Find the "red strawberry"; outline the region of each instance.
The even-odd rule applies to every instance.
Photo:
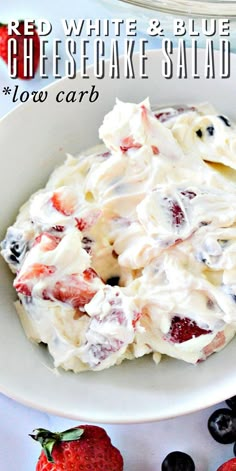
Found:
[[[97,275],[96,271],[92,268],[87,268],[89,269],[84,270],[83,275],[85,281],[90,281],[99,276]]]
[[[14,286],[17,292],[21,293],[27,296],[31,296],[32,289],[34,285],[35,280],[49,276],[55,273],[56,268],[54,266],[50,266],[38,263],[33,263],[26,272],[21,275],[19,271],[19,273],[14,282]]]
[[[176,107],[176,108],[171,111],[170,111],[155,113],[155,117],[161,122],[164,122],[173,117],[177,117],[179,115],[188,111],[196,111],[196,108],[193,106],[184,105],[182,106]]]
[[[232,458],[234,459],[231,459],[220,466],[217,470],[218,471],[236,471],[236,458]]]
[[[101,282],[101,287],[103,283],[99,278],[94,270],[89,269],[80,274],[73,274],[69,275],[62,280],[57,281],[54,286],[52,290],[44,290],[43,294],[43,298],[49,300],[57,300],[72,305],[74,309],[79,309],[85,305],[85,304],[89,303],[98,290],[98,286],[94,286],[92,283],[95,277],[96,279]]]
[[[177,202],[178,201],[170,200],[168,202],[168,209],[171,214],[172,219],[172,223],[177,227],[178,227],[184,224],[185,220],[185,216],[183,211],[182,209]]]
[[[152,145],[151,148],[152,146],[152,150],[154,155],[158,155],[159,154],[159,150],[157,146]]]
[[[16,39],[17,43],[17,57],[16,55],[17,63],[17,78],[24,79],[29,79],[33,78],[37,70],[39,64],[40,54],[40,40],[38,35],[36,26],[34,26],[33,35],[28,35],[24,34],[24,21],[22,20],[19,24],[18,30],[20,34],[19,36],[14,33],[10,35],[8,33],[8,25],[0,23],[0,55],[4,61],[8,64],[8,39],[12,38]],[[33,41],[33,73],[31,76],[29,71],[26,71],[26,74],[24,74],[24,42],[26,38],[29,42]]]
[[[36,471],[67,471],[86,470],[113,471],[123,471],[123,459],[118,449],[113,446],[109,437],[104,429],[100,427],[89,425],[82,425],[59,433],[52,433],[44,429],[36,429],[30,436],[41,443],[43,449],[36,466]]]
[[[181,318],[178,316],[174,316],[172,320],[171,327],[169,332],[165,338],[167,340],[169,340],[175,343],[182,343],[189,340],[200,336],[206,334],[211,333],[211,330],[207,330],[202,328],[197,325],[195,321],[188,318]]]
[[[47,251],[54,250],[57,246],[61,240],[60,238],[51,234],[46,232],[42,232],[40,235],[35,238],[33,245],[34,246],[38,244],[40,244],[40,249],[43,251]]]
[[[77,202],[76,196],[68,189],[64,188],[63,190],[56,190],[53,194],[51,198],[51,202],[54,208],[55,209],[59,212],[66,216],[71,216],[74,212],[76,208]]]
[[[81,218],[75,218],[76,224],[76,226],[81,232],[85,230],[86,228],[87,230],[87,223],[85,219]]]
[[[134,148],[138,149],[142,147],[143,146],[139,143],[136,143],[131,136],[129,136],[127,137],[122,139],[120,147],[120,150],[124,153],[128,151],[129,149]]]
[[[101,215],[101,211],[96,209],[91,211],[85,216],[87,217],[81,218],[82,217],[79,218],[75,217],[76,227],[82,232],[89,229],[90,228],[95,224]]]

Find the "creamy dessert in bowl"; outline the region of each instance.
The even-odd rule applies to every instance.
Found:
[[[65,164],[57,168],[50,177],[46,187],[33,194],[21,209],[15,223],[9,228],[1,245],[1,253],[15,275],[14,285],[19,297],[16,307],[27,336],[35,342],[47,344],[56,366],[77,372],[89,369],[99,370],[151,353],[157,364],[164,354],[192,363],[204,360],[212,353],[221,349],[232,339],[236,330],[236,197],[235,174],[236,126],[209,105],[177,106],[152,112],[148,99],[139,104],[125,103],[118,100],[113,110],[106,115],[98,133],[105,146],[91,153],[87,152],[76,157],[68,156]]]

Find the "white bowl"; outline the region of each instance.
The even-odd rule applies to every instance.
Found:
[[[206,361],[195,366],[165,357],[157,367],[149,357],[130,362],[99,372],[88,372],[77,374],[61,371],[55,374],[52,359],[45,348],[30,343],[26,338],[13,306],[16,296],[12,287],[12,277],[4,261],[0,259],[0,373],[0,390],[5,394],[30,406],[55,414],[86,421],[114,423],[144,422],[172,417],[191,412],[214,404],[236,393],[236,344],[234,339],[222,352],[213,355]],[[149,96],[152,104],[211,102],[223,113],[236,119],[234,97],[236,70],[236,56],[231,55],[231,78],[223,80],[217,77],[213,80],[202,79],[176,79],[166,80],[161,76],[162,52],[153,50],[148,57],[147,65],[148,79],[123,79],[122,72],[119,81],[107,77],[100,81],[94,78],[82,80],[78,74],[75,80],[64,79],[48,87],[49,97],[43,104],[27,103],[17,108],[0,122],[0,186],[1,216],[0,239],[4,237],[6,227],[12,223],[19,207],[32,193],[44,184],[53,168],[63,160],[66,151],[75,154],[98,143],[98,128],[105,114],[113,107],[116,96],[122,100],[138,102]],[[88,90],[94,84],[101,94],[96,103],[56,103],[55,96],[59,90]],[[205,58],[205,51],[198,52],[201,73]],[[188,50],[188,64],[192,53]],[[217,56],[216,73],[220,61]]]

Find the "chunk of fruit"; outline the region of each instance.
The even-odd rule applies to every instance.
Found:
[[[174,316],[172,320],[171,327],[166,339],[172,342],[177,343],[182,343],[205,334],[211,333],[211,330],[204,329],[198,326],[195,321],[188,318],[182,318],[178,316]]]
[[[58,237],[46,232],[44,232],[35,238],[33,246],[40,244],[40,249],[44,251],[47,251],[54,250],[57,246],[61,240],[60,237]]]
[[[218,471],[236,471],[236,458],[232,458],[234,459],[231,459],[220,466],[217,470]]]
[[[71,216],[75,211],[77,205],[77,201],[76,196],[72,192],[67,189],[60,190],[60,189],[54,192],[51,198],[51,202],[53,207],[59,212],[66,216]]]
[[[43,294],[43,298],[49,300],[57,300],[61,302],[70,304],[74,309],[78,309],[89,303],[100,287],[93,283],[96,277],[98,282],[100,281],[102,287],[102,282],[99,278],[96,273],[93,269],[89,269],[80,274],[74,274],[66,276],[63,280],[58,280],[55,284],[52,289],[48,289],[44,290]]]
[[[195,465],[190,455],[180,451],[175,451],[170,453],[169,453],[164,460],[162,464],[161,471],[195,471]]]
[[[210,433],[214,439],[218,442],[222,444],[227,444],[232,443],[236,441],[236,417],[235,412],[230,409],[225,408],[221,408],[213,412],[208,421],[208,428]]]
[[[25,271],[21,276],[20,271],[14,282],[14,286],[17,292],[18,292],[27,296],[31,296],[32,290],[35,283],[38,279],[44,278],[51,275],[55,273],[56,269],[54,266],[50,266],[41,264],[40,263],[37,263],[30,265],[27,271]]]

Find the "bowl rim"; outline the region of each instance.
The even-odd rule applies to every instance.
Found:
[[[180,14],[187,17],[200,18],[231,18],[229,19],[236,18],[236,2],[233,0],[234,2],[227,0],[217,0],[219,1],[211,0],[180,0],[179,4],[174,0],[158,0],[154,2],[154,0],[118,0],[118,1],[126,4],[130,4],[137,7],[147,10],[151,11],[154,13],[159,12],[171,14]]]

